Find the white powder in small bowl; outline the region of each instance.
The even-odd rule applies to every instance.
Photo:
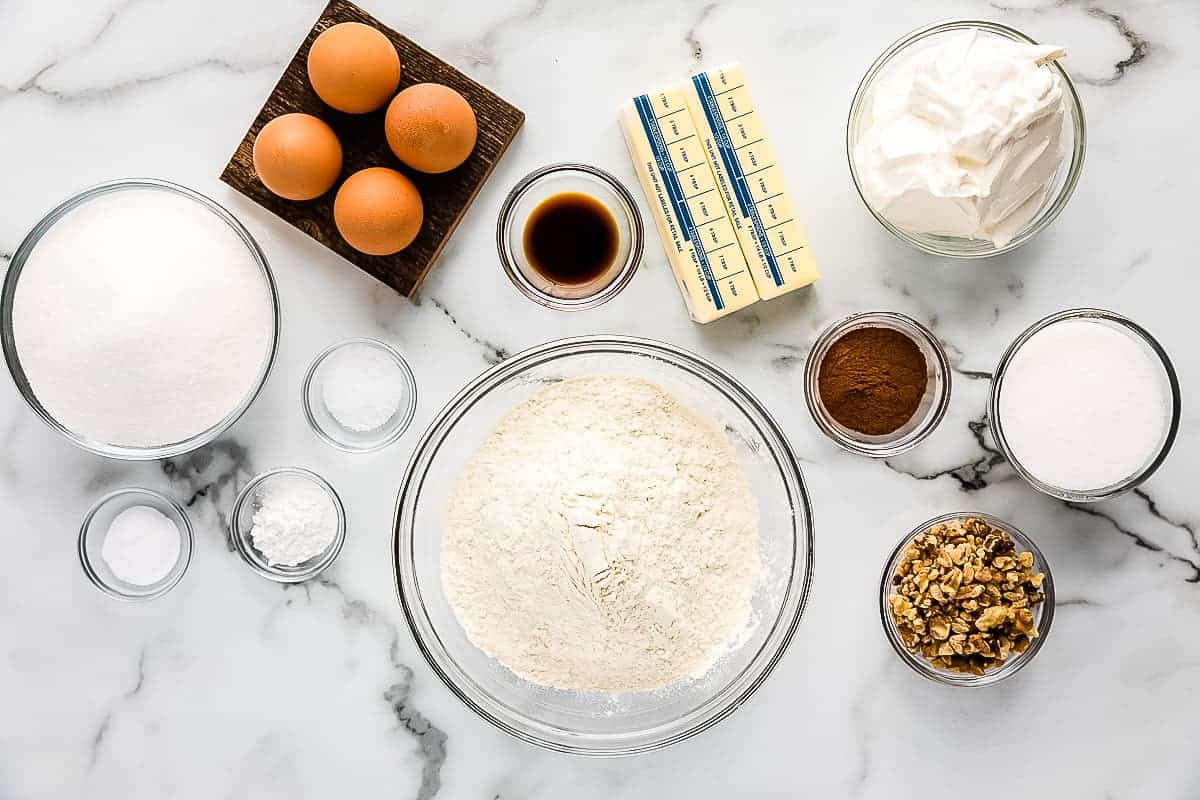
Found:
[[[20,365],[37,400],[52,417],[73,433],[105,444],[132,448],[155,447],[185,441],[221,423],[252,391],[273,343],[274,314],[268,282],[244,241],[223,219],[196,199],[165,189],[128,188],[97,195],[71,210],[49,228],[34,247],[19,276],[13,304],[13,332]]]
[[[150,586],[164,579],[178,563],[181,550],[181,535],[176,523],[156,509],[148,506],[135,505],[125,509],[114,517],[107,530],[101,549],[102,558],[114,575],[123,582],[139,586]]]
[[[322,381],[322,399],[326,408],[337,423],[347,430],[362,433],[377,430],[385,425],[400,409],[407,387],[401,369],[389,355],[369,345],[355,344],[332,354]]]
[[[337,508],[324,489],[308,480],[299,478],[279,478],[276,482],[266,483],[259,492],[249,537],[270,565],[295,566],[324,553],[334,540],[338,530],[338,513]]]

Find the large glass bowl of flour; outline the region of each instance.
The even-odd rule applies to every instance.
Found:
[[[763,406],[749,391],[717,366],[686,351],[652,340],[613,336],[593,336],[554,341],[523,352],[480,375],[448,403],[422,437],[409,464],[397,502],[393,548],[398,595],[418,646],[436,673],[459,698],[484,719],[517,738],[558,751],[597,756],[623,755],[662,748],[705,730],[729,715],[753,694],[780,659],[799,622],[810,588],[813,565],[813,535],[810,503],[798,462],[781,430]],[[443,583],[442,564],[447,505],[456,496],[459,480],[479,449],[512,412],[541,391],[569,380],[599,376],[643,380],[663,389],[728,440],[757,505],[759,569],[752,583],[749,619],[705,671],[653,689],[611,692],[561,689],[521,677],[474,644],[457,617]]]
[[[55,430],[81,448],[108,457],[133,460],[163,459],[188,452],[214,440],[241,416],[261,390],[277,352],[280,311],[275,282],[262,251],[243,225],[218,203],[186,187],[155,179],[125,179],[95,186],[65,200],[37,223],[15,251],[0,294],[0,341],[13,382],[31,409]]]

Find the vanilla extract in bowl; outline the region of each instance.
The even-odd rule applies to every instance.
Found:
[[[603,279],[615,264],[618,250],[619,233],[614,216],[602,201],[586,193],[571,191],[552,195],[537,205],[526,222],[523,235],[523,249],[530,266],[542,277],[554,284],[575,287],[588,285]]]

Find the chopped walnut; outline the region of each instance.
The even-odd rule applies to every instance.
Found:
[[[1034,560],[1032,552],[1016,552],[1015,544],[1006,532],[995,528],[981,518],[970,517],[939,524],[914,537],[902,555],[892,579],[893,589],[888,602],[902,642],[909,650],[928,659],[933,667],[980,676],[1000,665],[1012,655],[1025,652],[1038,633],[1034,621],[1036,607],[1043,601],[1043,573],[1033,573]]]

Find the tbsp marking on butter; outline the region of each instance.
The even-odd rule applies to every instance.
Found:
[[[756,302],[759,298],[725,205],[716,196],[716,181],[700,143],[682,90],[677,88],[635,97],[622,111],[622,126],[640,182],[652,206],[652,213],[692,319],[702,323],[712,321]]]
[[[750,96],[741,67],[735,65],[692,76],[691,83],[636,97],[622,109],[621,122],[635,166],[692,320],[708,323],[763,299],[771,299],[815,282],[819,275],[760,118]]]
[[[813,283],[819,276],[816,265],[759,114],[752,100],[742,67],[734,65],[693,75],[685,89],[692,118],[700,140],[739,238],[759,295],[765,301]]]

